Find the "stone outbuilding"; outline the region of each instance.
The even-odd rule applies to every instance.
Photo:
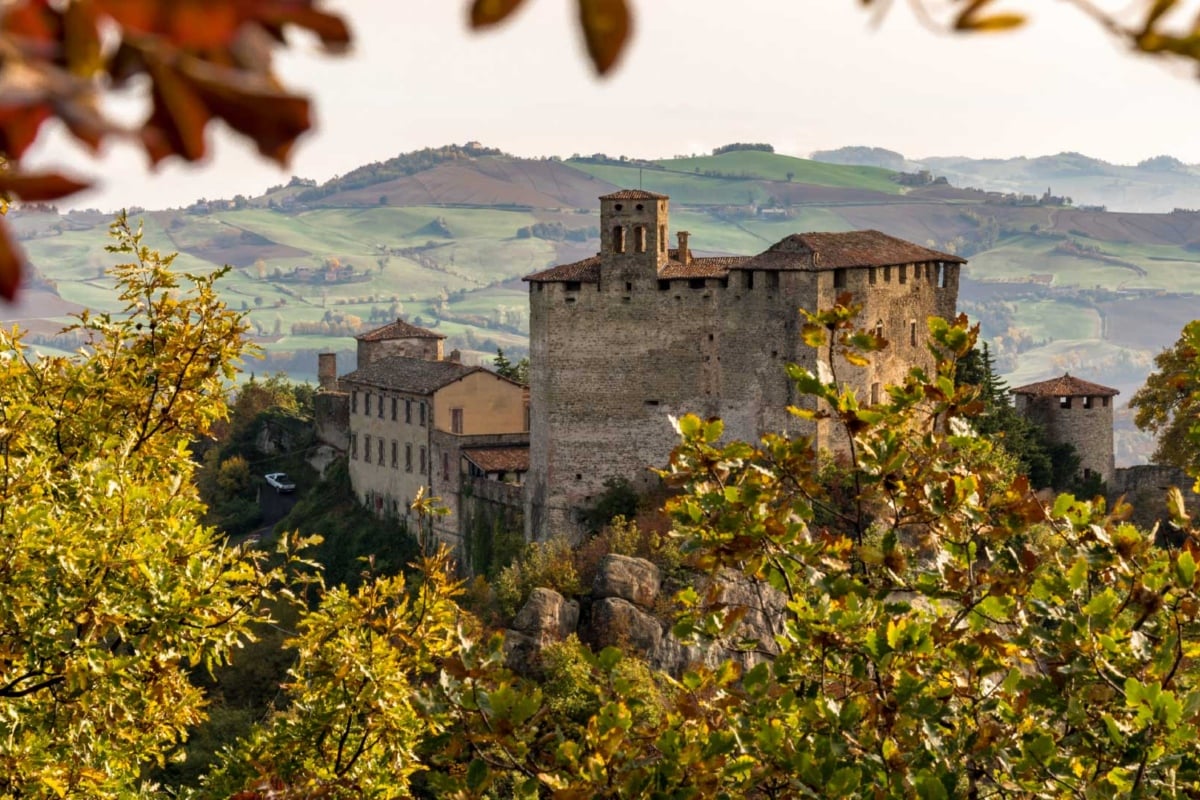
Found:
[[[1087,381],[1064,372],[1063,376],[1010,389],[1017,398],[1016,409],[1033,422],[1041,426],[1050,440],[1056,443],[1073,445],[1080,459],[1081,476],[1086,479],[1096,475],[1109,484],[1114,476],[1113,411],[1114,397],[1119,394],[1118,390]]]

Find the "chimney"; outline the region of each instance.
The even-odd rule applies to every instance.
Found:
[[[318,356],[318,372],[319,390],[329,392],[336,392],[338,388],[336,357],[336,353],[320,353]]]
[[[448,361],[452,363],[461,363],[461,353],[459,349],[454,349],[449,353]]]
[[[690,252],[688,248],[689,232],[685,231],[677,231],[678,243],[678,260],[684,265],[690,264],[691,258]]]

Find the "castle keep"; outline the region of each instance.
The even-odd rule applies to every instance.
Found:
[[[676,440],[667,415],[721,416],[728,438],[754,441],[767,432],[800,432],[805,425],[786,410],[798,400],[783,368],[789,362],[816,369],[816,352],[801,341],[799,309],[830,308],[844,292],[863,305],[863,324],[876,328],[891,344],[866,367],[833,364],[839,381],[852,385],[865,400],[879,401],[883,385],[900,382],[914,364],[930,364],[925,326],[928,315],[951,317],[955,314],[961,259],[873,231],[790,235],[758,255],[746,257],[697,257],[692,254],[687,232],[678,232],[673,248],[669,242],[669,198],[649,191],[627,190],[601,197],[601,251],[595,256],[527,276],[530,292],[530,459],[526,487],[526,535],[535,539],[576,531],[575,510],[593,505],[608,478],[625,477],[644,490],[656,481],[648,468],[664,464]],[[831,446],[831,431],[818,429],[818,442]]]

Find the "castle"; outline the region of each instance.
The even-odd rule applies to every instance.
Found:
[[[900,382],[913,364],[931,363],[925,345],[927,316],[954,317],[962,259],[873,231],[795,234],[750,257],[695,257],[686,232],[678,232],[676,246],[669,246],[669,197],[645,191],[625,190],[601,197],[601,250],[596,256],[529,275],[530,309],[530,453],[525,495],[527,539],[578,533],[575,511],[594,504],[611,478],[627,478],[643,491],[657,481],[648,468],[664,464],[677,439],[668,417],[691,413],[724,419],[727,438],[754,441],[767,432],[800,432],[805,425],[787,410],[799,401],[783,369],[788,362],[816,369],[816,352],[802,342],[800,309],[829,308],[844,294],[863,306],[862,319],[891,343],[865,367],[832,363],[837,379],[877,403],[886,384]],[[812,432],[821,446],[834,446],[832,430],[823,426]]]

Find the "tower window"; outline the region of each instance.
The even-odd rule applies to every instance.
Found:
[[[705,286],[705,280],[702,278],[693,278],[688,280],[689,288],[694,289],[703,289]]]
[[[1107,408],[1109,405],[1109,397],[1105,396],[1103,397],[1102,398],[1102,407]]]
[[[1062,409],[1070,409],[1072,406],[1072,398],[1068,396],[1064,396],[1059,398],[1059,407]]]
[[[779,273],[775,271],[769,271],[764,273],[764,279],[765,287],[769,289],[777,289],[779,285]]]
[[[880,401],[880,383],[875,382],[871,384],[870,393],[870,401],[872,405],[877,405]]]
[[[666,232],[665,225],[659,225],[659,247],[660,251],[665,253],[667,249]]]
[[[641,225],[635,227],[635,240],[637,252],[642,253],[646,252],[647,248],[647,238],[645,226]]]
[[[617,211],[622,211],[623,209],[623,204],[619,203],[618,203],[614,205],[614,209]]]
[[[875,327],[875,336],[878,338],[883,338],[884,324],[881,319],[877,321]]]
[[[613,250],[617,253],[625,253],[625,231],[624,226],[619,226],[619,225],[614,227],[612,232],[613,244]]]
[[[916,347],[917,343],[917,325],[915,320],[910,320],[910,346]]]
[[[1091,409],[1093,406],[1093,397],[1089,396],[1085,396],[1083,399],[1083,409]]]
[[[872,266],[869,270],[869,285],[875,285],[877,281],[877,268]]]
[[[939,262],[937,266],[937,288],[946,288],[946,268],[944,262]]]
[[[644,209],[644,205],[640,203],[636,204],[636,210],[639,211],[643,211]]]
[[[833,278],[833,284],[834,288],[846,288],[847,280],[846,270],[843,268],[834,269]]]
[[[754,288],[754,275],[753,271],[745,271],[745,288],[749,290]]]
[[[657,281],[657,287],[659,291],[667,291],[671,288],[670,284],[671,284],[670,280],[662,279]]]
[[[883,280],[885,283],[889,283],[891,279],[891,267],[886,265],[883,269]]]
[[[565,284],[565,290],[569,292],[580,291],[581,289],[581,282],[577,281],[566,281]]]
[[[632,282],[628,282],[625,282],[625,289],[628,293],[629,292],[633,290],[633,286]]]
[[[901,284],[906,284],[907,280],[907,265],[900,265],[899,267],[898,282]]]

